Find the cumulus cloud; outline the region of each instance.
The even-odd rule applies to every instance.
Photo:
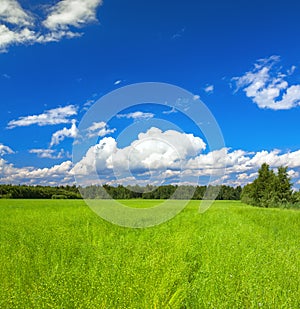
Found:
[[[300,173],[299,172],[292,169],[290,171],[289,169],[287,173],[289,177],[293,179],[294,178],[298,178],[300,175]]]
[[[57,145],[62,142],[65,138],[76,138],[78,134],[78,130],[76,126],[76,120],[72,120],[72,125],[69,129],[65,127],[64,128],[53,133],[50,144],[50,147]]]
[[[72,161],[66,161],[48,168],[43,168],[25,167],[19,168],[1,158],[0,159],[0,183],[22,184],[26,184],[55,185],[70,184],[74,182],[73,177],[71,173],[72,167]]]
[[[102,137],[115,132],[116,130],[115,128],[111,130],[105,122],[95,122],[88,128],[87,129],[87,136],[90,138],[97,136]]]
[[[37,15],[22,8],[18,1],[14,0],[1,0],[0,5],[0,53],[7,52],[8,48],[13,45],[29,45],[37,43],[42,43],[57,42],[65,38],[73,38],[82,36],[82,32],[78,32],[74,27],[81,27],[88,23],[97,21],[96,14],[97,8],[102,4],[102,0],[64,0],[60,1],[55,5],[49,8],[47,16],[42,16],[36,17]],[[43,20],[42,24],[39,20]],[[72,30],[68,29],[72,26]]]
[[[105,137],[96,145],[89,148],[87,152],[83,158],[74,166],[73,171],[76,175],[84,176],[91,175],[96,168],[96,166],[102,166],[102,170],[106,168],[108,159],[111,155],[117,151],[117,144],[115,140],[111,137]]]
[[[146,170],[157,169],[175,168],[180,166],[182,162],[202,151],[206,148],[206,145],[202,139],[191,134],[181,133],[173,130],[169,130],[164,132],[157,128],[153,127],[145,133],[140,133],[137,140],[133,142],[130,146],[118,150],[111,159],[113,159],[108,163],[113,163],[114,167],[119,167],[120,169],[125,166],[128,159],[131,161],[129,165],[133,170],[135,169],[139,170],[142,169]]]
[[[275,169],[281,166],[289,166],[292,170],[289,171],[289,175],[295,180],[299,175],[300,165],[300,150],[292,152],[283,153],[279,150],[266,151],[264,150],[254,153],[249,153],[242,150],[236,150],[232,151],[227,148],[216,152],[224,152],[221,160],[220,154],[211,159],[211,152],[204,156],[202,162],[200,162],[201,170],[200,168],[199,173],[207,172],[218,173],[218,165],[222,159],[226,165],[226,174],[231,176],[231,180],[235,177],[235,182],[228,182],[228,184],[239,185],[243,185],[253,180],[257,175],[257,171],[263,163],[269,164],[271,168]],[[204,165],[205,157],[208,157],[210,165]]]
[[[54,6],[49,10],[49,14],[46,19],[43,23],[46,28],[53,30],[64,29],[68,29],[70,26],[79,27],[87,23],[93,22],[97,21],[96,14],[96,10],[98,6],[102,4],[102,0],[61,0]]]
[[[0,23],[0,52],[6,52],[8,47],[11,45],[16,44],[30,44],[35,41],[37,37],[35,32],[26,27],[22,29],[14,30],[9,29],[6,25],[1,25]]]
[[[73,116],[77,115],[77,107],[73,105],[68,105],[68,106],[56,108],[54,109],[48,110],[41,114],[22,117],[16,120],[13,120],[8,123],[8,128],[11,129],[17,127],[36,125],[40,126],[53,125],[62,124],[71,122],[70,117]]]
[[[13,154],[14,152],[11,148],[1,143],[0,144],[0,156],[2,156],[8,154]]]
[[[230,148],[222,148],[222,149],[211,151],[205,154],[201,154],[198,156],[189,160],[186,165],[186,168],[193,170],[199,170],[201,175],[217,174],[222,173],[223,168],[226,167],[229,172],[229,167],[235,167],[240,166],[248,160],[245,156],[247,152],[240,150],[230,151]]]
[[[60,159],[64,157],[66,155],[64,150],[62,148],[58,153],[56,150],[52,149],[32,149],[28,151],[30,152],[29,153],[35,154],[40,158],[58,159]],[[67,155],[68,156],[69,156],[68,152]]]
[[[282,153],[277,150],[269,151],[261,151],[254,153],[250,153],[243,150],[232,150],[228,148],[224,148],[206,153],[201,153],[205,148],[205,144],[200,138],[170,130],[170,131],[163,132],[156,128],[152,128],[145,133],[141,133],[138,138],[130,145],[124,148],[118,148],[116,140],[111,137],[104,138],[96,145],[90,148],[82,160],[75,165],[73,171],[76,175],[89,176],[93,174],[96,170],[103,175],[110,175],[110,180],[114,183],[122,183],[126,179],[136,179],[130,184],[138,182],[140,184],[145,183],[145,177],[151,177],[151,183],[157,183],[165,179],[176,184],[179,178],[189,180],[213,175],[216,181],[223,181],[229,185],[244,185],[254,180],[257,176],[257,171],[264,162],[268,163],[270,167],[275,169],[282,165],[291,167],[289,174],[295,181],[299,177],[300,167],[300,150],[286,153]],[[113,180],[113,174],[118,180]],[[140,179],[137,176],[145,176]],[[226,167],[225,176],[224,169]]]
[[[0,21],[20,26],[29,26],[33,24],[33,18],[31,14],[23,9],[19,3],[15,0],[1,0],[0,5]]]
[[[70,38],[68,39],[79,37],[83,34],[69,31],[60,31],[43,34],[38,33],[26,27],[22,29],[15,29],[11,30],[6,26],[0,24],[0,53],[7,52],[8,48],[13,45],[21,45],[19,44],[31,45],[35,43],[42,43],[57,42],[64,38]]]
[[[99,175],[105,176],[106,182],[128,184],[129,179],[132,184],[138,183],[141,185],[146,183],[159,184],[163,181],[170,183],[184,182],[197,184],[198,179],[213,176],[216,182],[223,182],[229,185],[244,185],[254,180],[261,165],[265,162],[275,169],[282,165],[290,167],[289,175],[296,181],[300,174],[300,150],[292,152],[283,153],[279,150],[267,151],[263,150],[255,153],[242,150],[233,150],[229,148],[224,148],[204,153],[206,145],[199,137],[171,130],[165,132],[153,127],[144,133],[140,133],[137,139],[128,146],[123,148],[119,148],[115,139],[111,137],[102,138],[97,145],[91,147],[80,161],[76,163],[72,171],[78,176],[89,179],[98,178]]]
[[[251,98],[253,102],[257,104],[259,108],[277,110],[285,110],[293,108],[300,105],[300,84],[290,86],[286,79],[288,73],[290,76],[295,70],[295,65],[285,74],[275,67],[280,60],[280,56],[271,56],[270,58],[258,60],[252,71],[246,72],[242,77],[234,77],[233,80],[236,84],[237,90],[241,89],[245,92],[247,97]]]
[[[171,130],[163,131],[157,128],[153,127],[147,131],[138,135],[137,139],[127,146],[121,148],[113,137],[104,137],[95,145],[89,148],[80,160],[74,165],[69,161],[47,168],[23,167],[19,168],[1,158],[2,155],[14,153],[9,147],[0,144],[0,183],[16,183],[51,184],[56,185],[64,183],[72,183],[74,174],[79,179],[84,179],[86,184],[97,183],[98,178],[103,183],[131,185],[136,184],[144,185],[149,184],[159,185],[168,183],[179,184],[206,184],[207,177],[214,176],[214,184],[243,185],[253,181],[257,176],[257,172],[261,165],[266,162],[271,168],[276,170],[280,166],[290,166],[288,173],[294,183],[300,185],[300,150],[285,152],[279,150],[251,152],[239,149],[235,150],[228,148],[209,151],[202,139],[193,135]],[[33,149],[29,152],[44,158],[60,159],[65,155],[64,150],[56,151],[52,149]],[[57,138],[57,142],[61,141],[60,137],[66,135],[60,134]],[[65,129],[69,132],[67,136],[71,136],[70,129]]]
[[[136,112],[125,114],[119,114],[118,113],[117,118],[124,118],[137,120],[142,119],[149,119],[154,117],[154,114],[152,113],[147,113],[139,111],[136,111]]]
[[[81,175],[90,175],[96,169],[102,171],[114,171],[116,174],[128,177],[131,172],[137,172],[141,174],[151,171],[171,170],[180,169],[183,162],[192,156],[194,156],[206,148],[206,145],[202,139],[191,134],[181,133],[173,130],[169,130],[164,132],[157,128],[153,127],[146,132],[139,134],[137,140],[133,141],[129,146],[122,148],[118,148],[116,140],[111,137],[106,137],[99,141],[97,145],[91,147],[81,161],[76,164],[74,168],[75,173]]]
[[[256,172],[252,173],[249,174],[245,173],[237,174],[236,178],[241,181],[247,181],[251,180],[251,181],[255,179],[258,175],[258,173]]]

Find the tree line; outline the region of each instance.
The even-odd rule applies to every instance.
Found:
[[[3,184],[5,185],[0,185],[0,198],[25,199],[81,199],[82,197],[89,199],[111,198],[116,199],[167,199],[191,199],[200,200],[204,198],[209,199],[214,199],[217,194],[217,200],[239,200],[241,196],[242,190],[241,186],[233,187],[224,185],[220,186],[180,186],[172,185],[154,186],[148,185],[144,187],[136,186],[126,186],[121,185],[115,186],[105,185],[101,186],[93,185],[85,187],[69,186],[58,186],[54,187],[50,186],[10,185]]]
[[[129,186],[125,187],[121,185],[114,187],[115,186],[104,185],[103,187],[99,186],[88,186],[80,189],[80,191],[85,198],[93,199],[97,198],[101,199],[106,198],[109,196],[114,199],[139,199],[137,198],[146,199],[189,199],[200,200],[204,198],[209,199],[214,199],[216,194],[217,194],[216,200],[239,200],[241,195],[242,189],[240,186],[234,187],[224,185],[220,186],[183,186],[172,185],[154,186],[148,185],[144,187],[137,186]]]
[[[72,186],[58,186],[54,187],[50,186],[40,186],[18,185],[4,184],[0,186],[0,198],[25,199],[78,199],[82,198],[79,191],[79,188],[74,185]]]

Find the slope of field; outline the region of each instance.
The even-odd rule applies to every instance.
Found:
[[[263,209],[246,206],[238,202],[218,201],[204,214],[198,214],[198,202],[194,201],[180,214],[165,224],[147,229],[131,229],[115,226],[99,218],[82,201],[62,200],[0,200],[0,308],[261,308],[300,308],[300,212],[291,210]],[[129,205],[136,206],[144,201],[125,201]],[[151,205],[152,201],[147,201],[147,206]]]

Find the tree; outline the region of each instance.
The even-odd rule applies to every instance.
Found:
[[[287,171],[288,167],[280,166],[278,169],[277,176],[275,184],[275,201],[280,204],[286,204],[291,202],[292,200],[292,186],[290,177],[288,175]]]
[[[241,197],[242,201],[249,204],[262,207],[279,206],[285,205],[293,201],[293,197],[291,180],[287,173],[288,167],[279,166],[277,174],[276,174],[270,169],[268,164],[264,163],[261,167],[258,172],[258,178],[254,180],[254,182],[245,186],[243,189]]]
[[[244,203],[251,205],[256,205],[258,206],[254,198],[254,187],[253,183],[251,183],[244,186],[244,188],[242,190],[241,197],[241,201]]]

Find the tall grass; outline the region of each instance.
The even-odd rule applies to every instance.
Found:
[[[156,227],[145,229],[129,229],[113,225],[96,216],[82,201],[32,200],[0,200],[0,308],[261,308],[300,308],[300,212],[292,210],[264,209],[246,206],[238,202],[217,201],[205,214],[198,214],[198,203],[194,201],[180,214],[168,222]],[[125,201],[135,207],[145,201]],[[146,201],[148,207],[158,202]]]

